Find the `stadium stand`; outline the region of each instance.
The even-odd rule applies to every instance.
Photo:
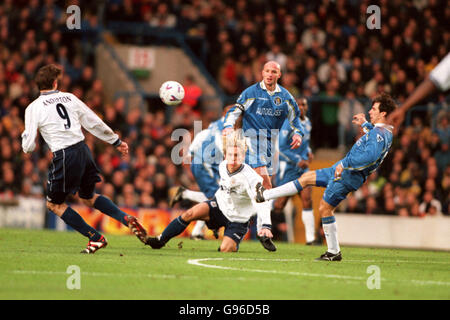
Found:
[[[121,159],[110,146],[97,142],[87,133],[86,141],[96,156],[104,178],[97,188],[121,206],[168,209],[168,188],[182,184],[191,189],[197,189],[188,165],[173,165],[169,155],[175,143],[170,137],[174,128],[183,127],[193,131],[193,120],[203,120],[205,128],[213,118],[191,109],[198,110],[198,87],[191,103],[179,105],[168,124],[163,111],[141,114],[137,109],[129,111],[123,96],[110,101],[104,95],[102,82],[96,77],[95,44],[102,40],[86,30],[99,30],[88,26],[107,26],[112,22],[146,24],[162,32],[174,29],[194,38],[189,44],[231,101],[248,85],[259,80],[262,64],[268,59],[279,61],[283,71],[281,82],[294,95],[305,96],[311,104],[310,117],[313,122],[312,148],[316,149],[324,147],[346,149],[352,145],[354,131],[338,115],[346,109],[368,111],[370,99],[379,91],[391,92],[400,104],[450,50],[450,32],[443,22],[450,21],[450,10],[445,1],[382,1],[382,29],[378,32],[368,30],[365,25],[367,1],[223,1],[219,0],[171,1],[108,0],[104,6],[94,2],[76,1],[81,7],[84,28],[78,33],[65,32],[65,3],[50,0],[15,1],[7,0],[0,4],[0,195],[2,199],[12,199],[19,195],[43,198],[47,168],[51,160],[51,153],[40,139],[36,152],[30,155],[22,153],[20,143],[25,107],[39,94],[32,81],[36,70],[44,64],[57,63],[64,67],[65,73],[60,90],[72,92],[84,101],[130,144],[131,155]],[[350,196],[340,209],[345,212],[407,216],[450,215],[449,96],[439,93],[429,99],[430,105],[414,108],[394,142],[393,150],[385,160],[378,175],[373,175],[359,191]],[[138,44],[138,36],[117,36],[120,41]],[[203,44],[199,50],[198,38]]]

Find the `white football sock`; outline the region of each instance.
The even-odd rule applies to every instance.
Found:
[[[313,210],[311,209],[303,209],[302,212],[302,220],[304,224],[305,228],[306,243],[307,242],[313,242],[315,239],[315,224]]]
[[[336,254],[340,252],[340,248],[337,235],[337,224],[334,216],[328,216],[330,217],[326,217],[322,218],[323,229],[325,234],[328,249],[327,251],[331,253]]]
[[[287,237],[289,242],[295,242],[295,230],[294,211],[294,207],[292,198],[290,198],[286,204],[284,209],[284,213],[287,226]]]
[[[270,189],[265,190],[263,194],[265,200],[267,201],[273,199],[275,199],[281,197],[289,196],[297,194],[298,192],[302,190],[302,188],[298,180],[294,180],[278,187]]]
[[[197,220],[196,223],[194,227],[191,235],[195,237],[196,236],[203,236],[203,229],[205,225],[205,222],[202,220]]]
[[[202,192],[189,190],[184,190],[182,194],[182,198],[188,200],[199,203],[202,202],[207,201],[208,199]]]

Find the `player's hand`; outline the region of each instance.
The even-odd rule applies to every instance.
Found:
[[[360,126],[367,121],[365,117],[365,115],[364,113],[360,113],[353,116],[353,118],[352,123],[357,125]]]
[[[297,166],[303,169],[304,169],[308,168],[309,164],[309,162],[305,160],[302,160],[298,162]]]
[[[273,235],[270,229],[266,228],[262,228],[258,233],[258,236],[262,237],[265,236],[269,238],[273,238]]]
[[[117,148],[117,149],[122,155],[123,156],[127,155],[129,150],[128,145],[126,142],[122,141],[122,142]]]
[[[294,134],[292,138],[292,141],[290,145],[291,147],[291,149],[296,149],[300,147],[302,142],[302,137],[298,134]]]
[[[340,163],[336,166],[335,173],[335,179],[336,179],[340,178],[344,169],[341,163]]]
[[[222,131],[222,135],[224,136],[227,136],[233,132],[234,131],[233,127],[226,127],[228,128],[224,128]]]

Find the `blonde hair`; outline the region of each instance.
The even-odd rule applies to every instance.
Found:
[[[232,133],[228,135],[223,137],[223,142],[224,154],[226,154],[226,150],[231,147],[236,147],[243,151],[245,153],[247,150],[247,146],[246,142],[242,129],[239,129],[232,132]]]

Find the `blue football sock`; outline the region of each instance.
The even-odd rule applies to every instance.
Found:
[[[64,222],[71,227],[83,235],[87,237],[92,241],[97,241],[103,236],[99,233],[92,227],[87,224],[79,214],[70,207],[68,207],[64,212],[61,217]]]
[[[171,239],[172,238],[182,233],[186,228],[189,224],[190,223],[185,221],[180,217],[182,216],[180,216],[175,219],[166,227],[161,235],[160,240],[161,241],[165,243]]]
[[[128,215],[121,210],[109,199],[101,195],[99,195],[96,200],[94,204],[94,207],[103,213],[119,221],[123,224],[127,226],[128,226],[128,221],[124,218]]]

